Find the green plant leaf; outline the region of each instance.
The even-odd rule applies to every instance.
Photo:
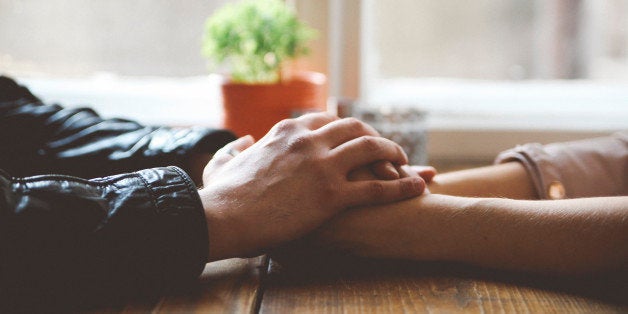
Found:
[[[202,51],[214,66],[225,63],[230,67],[233,81],[249,83],[269,83],[276,82],[280,77],[281,66],[284,61],[294,59],[310,52],[306,43],[316,36],[316,31],[299,20],[295,12],[281,0],[244,0],[239,2],[226,5],[218,10],[206,20]]]

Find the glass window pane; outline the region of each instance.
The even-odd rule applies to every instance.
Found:
[[[399,0],[393,5],[386,1],[374,1],[373,14],[375,19],[373,26],[378,56],[377,64],[380,78],[401,77],[449,77],[501,79],[520,74],[531,67],[533,55],[532,45],[533,30],[530,26],[533,18],[533,1],[496,1],[492,0],[470,1],[443,0],[439,1],[423,0]]]
[[[84,75],[102,71],[125,75],[186,76],[207,74],[208,70],[200,51],[204,21],[214,10],[229,0],[192,0],[180,1],[162,0],[140,1],[114,0],[103,1],[89,0],[0,0],[0,68],[3,72],[18,76],[43,74],[57,76]]]
[[[370,61],[371,71],[380,79],[400,77],[446,77],[503,80],[536,79],[572,79],[607,78],[628,80],[628,0],[484,0],[467,1],[451,0],[395,0],[393,6],[391,1],[369,1],[367,8],[371,33],[366,34],[371,49],[365,51]]]

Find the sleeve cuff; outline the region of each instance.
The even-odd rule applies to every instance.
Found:
[[[141,268],[154,273],[146,275],[161,277],[161,281],[167,285],[180,286],[182,282],[187,282],[196,280],[204,268],[208,257],[208,236],[206,220],[200,198],[194,184],[185,172],[178,168],[172,166],[170,167],[149,169],[138,171],[137,174],[147,188],[153,203],[154,213],[149,222],[151,229],[145,231],[149,233],[148,251],[152,251],[150,265],[145,265]]]
[[[544,145],[536,143],[521,145],[509,150],[500,153],[495,160],[495,164],[513,161],[518,161],[525,167],[535,187],[537,193],[541,199],[552,199],[624,195],[628,194],[628,136],[624,133],[619,133],[612,136],[593,139]]]
[[[496,157],[494,164],[499,164],[512,161],[518,161],[523,165],[533,183],[536,192],[540,199],[558,199],[566,197],[564,187],[560,180],[560,176],[555,169],[551,168],[551,163],[546,163],[546,159],[542,157],[543,153],[543,145],[536,143],[521,145],[501,153]],[[562,187],[562,195],[554,195],[550,198],[549,193],[550,186],[558,186]]]

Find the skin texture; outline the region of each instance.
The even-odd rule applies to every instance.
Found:
[[[429,186],[430,191],[435,194],[443,194],[459,196],[476,197],[492,197],[518,199],[538,199],[532,181],[524,167],[518,162],[509,162],[501,164],[446,173],[435,176]],[[425,180],[424,174],[419,173]]]
[[[392,204],[356,209],[343,213],[321,228],[314,238],[318,245],[348,251],[361,256],[420,260],[465,262],[485,267],[557,275],[578,275],[605,272],[626,272],[628,263],[628,197],[609,197],[587,198],[550,201],[544,200],[520,200],[491,197],[496,196],[524,198],[536,198],[531,192],[531,183],[521,165],[513,163],[435,176],[432,183],[428,187],[432,192],[449,193],[481,197],[464,197],[434,194],[430,194]],[[367,179],[369,174],[363,171],[352,179]]]
[[[251,256],[307,234],[346,208],[397,201],[420,195],[426,185],[419,176],[401,178],[389,172],[396,168],[377,164],[385,160],[396,166],[407,164],[407,157],[398,145],[381,137],[369,126],[355,119],[341,119],[325,114],[310,114],[298,118],[280,122],[265,136],[255,143],[252,137],[246,136],[229,144],[216,153],[205,169],[203,177],[204,188],[199,191],[207,219],[210,244],[209,261],[233,257]],[[370,164],[374,172],[382,171],[388,173],[389,180],[374,179],[353,182],[347,178],[357,168],[367,168]],[[240,152],[235,157],[229,153],[233,148]]]

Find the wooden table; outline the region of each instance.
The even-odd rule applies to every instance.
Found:
[[[460,312],[481,313],[628,313],[628,285],[625,278],[589,279],[560,279],[501,272],[448,263],[424,263],[324,257],[320,259],[308,257],[280,263],[264,256],[250,259],[232,259],[208,264],[202,276],[201,283],[192,293],[176,296],[165,296],[154,300],[132,303],[120,308],[99,310],[95,313],[135,313],[139,312],[170,313],[300,313],[312,312],[335,313],[446,313]]]

